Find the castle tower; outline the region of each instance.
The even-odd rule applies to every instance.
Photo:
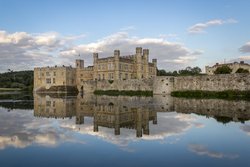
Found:
[[[149,53],[149,49],[143,49],[143,74],[144,78],[148,78],[149,76],[149,68],[148,61]]]
[[[94,69],[93,75],[93,79],[96,80],[98,79],[98,75],[97,77],[98,73],[98,53],[93,53],[93,58],[94,62],[93,63],[93,71]]]
[[[84,68],[84,60],[78,59],[77,58],[75,64],[77,69],[82,68]]]
[[[137,79],[141,79],[142,77],[142,48],[140,47],[136,47],[136,66],[137,72],[136,70],[137,75]]]
[[[119,72],[120,68],[119,70],[119,64],[120,50],[114,50],[114,61],[115,59],[114,64],[115,69],[114,76],[114,80],[118,80],[119,78],[119,74],[120,70]]]
[[[152,59],[152,61],[154,65],[155,75],[157,75],[157,59]]]

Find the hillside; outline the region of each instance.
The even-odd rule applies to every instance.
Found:
[[[0,73],[0,88],[19,88],[25,90],[32,90],[33,88],[33,71],[29,70],[31,71],[17,71],[2,73]]]

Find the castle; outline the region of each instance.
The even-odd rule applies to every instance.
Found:
[[[62,66],[34,68],[34,91],[44,90],[48,90],[54,87],[77,87],[79,91],[82,88],[85,81],[111,80],[125,80],[136,79],[138,80],[151,78],[157,75],[157,59],[152,59],[152,64],[149,60],[149,49],[143,49],[137,46],[135,55],[124,56],[120,56],[120,50],[114,50],[114,55],[110,57],[103,58],[99,58],[97,53],[93,53],[93,66],[84,67],[84,60],[78,59],[76,61],[76,67],[74,68],[70,66]]]
[[[236,73],[236,71],[240,68],[250,71],[250,65],[244,62],[245,61],[240,61],[240,63],[236,62],[232,63],[227,63],[221,64],[217,63],[213,66],[212,67],[206,66],[205,67],[206,74],[210,75],[214,75],[214,73],[218,67],[227,66],[231,69],[232,69],[232,72],[230,73]]]

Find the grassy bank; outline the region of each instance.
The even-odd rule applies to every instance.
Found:
[[[0,88],[0,92],[11,91],[21,91],[21,89],[19,88]]]
[[[223,99],[227,99],[238,100],[236,99],[250,100],[250,91],[238,91],[234,90],[220,91],[205,91],[197,90],[195,91],[175,91],[171,92],[171,96],[176,97],[194,98],[214,98]]]
[[[124,96],[153,96],[153,91],[145,91],[137,90],[139,91],[127,90],[121,90],[123,91],[115,90],[96,90],[95,89],[94,94],[99,95],[117,96],[121,95]]]

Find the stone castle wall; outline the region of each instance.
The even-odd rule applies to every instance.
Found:
[[[91,93],[95,91],[96,90],[135,90],[152,91],[153,89],[153,80],[151,79],[146,79],[140,80],[134,79],[130,79],[128,80],[118,80],[110,81],[106,80],[96,81],[88,81],[84,82],[83,87],[83,91],[86,93]],[[78,90],[80,90],[79,87]]]
[[[153,91],[154,94],[169,94],[173,91],[197,90],[210,91],[238,90],[243,91],[250,90],[250,74],[222,74],[220,75],[212,75],[190,76],[182,76],[178,77],[168,76],[159,76],[148,79],[140,80],[133,79],[125,80],[116,80],[111,83],[107,80],[97,81],[88,81],[84,82],[83,87],[83,91],[87,93],[95,92],[93,90],[146,90]],[[80,90],[80,87],[77,89]]]
[[[234,90],[239,90],[241,91],[250,90],[250,74],[222,74],[220,75],[211,75],[191,76],[175,77],[174,80],[174,84],[173,91],[192,90],[215,91]]]

